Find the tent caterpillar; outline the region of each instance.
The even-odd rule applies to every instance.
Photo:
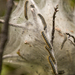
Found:
[[[28,20],[27,12],[28,10],[27,11],[28,0],[25,2],[24,9],[24,15],[27,20]]]
[[[47,27],[47,25],[44,18],[41,14],[38,14],[38,15],[40,18],[44,26],[44,31]]]
[[[55,64],[55,59],[53,55],[52,54],[52,50],[51,50],[46,46],[45,45],[45,49],[49,52],[50,56],[52,59]]]
[[[51,50],[52,48],[52,47],[48,41],[43,31],[41,33],[46,43]]]

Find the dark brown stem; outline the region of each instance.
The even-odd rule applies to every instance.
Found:
[[[54,34],[55,32],[55,17],[57,16],[55,16],[58,11],[57,8],[58,10],[58,4],[55,9],[54,7],[55,10],[53,16],[53,25],[51,38],[51,43],[53,47]]]
[[[7,42],[8,38],[8,33],[9,25],[9,21],[12,9],[14,2],[13,4],[13,0],[8,0],[7,7],[7,12],[6,13],[4,25],[3,24],[2,30],[0,36],[1,36],[0,39],[0,73],[1,75],[2,65],[2,58],[5,46]]]

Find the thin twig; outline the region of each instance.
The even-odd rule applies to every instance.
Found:
[[[4,59],[14,57],[18,57],[18,55],[16,54],[7,54],[9,55],[5,55],[1,58]]]
[[[35,7],[34,5],[30,5],[33,18],[35,24],[38,25],[37,21],[37,17]]]
[[[63,47],[68,38],[72,37],[73,38],[73,42],[69,39],[69,41],[75,46],[75,37],[69,33],[66,33],[64,34],[64,39],[61,46],[61,50]],[[67,34],[69,37],[67,38]],[[73,43],[74,42],[74,43]]]
[[[71,45],[72,43],[74,47],[75,45],[74,41],[73,43],[72,40],[68,39],[71,43]]]
[[[53,15],[53,25],[51,38],[51,43],[53,47],[54,34],[55,32],[55,17],[57,16],[55,16],[58,11],[58,4],[55,9],[54,7],[55,11]]]
[[[9,21],[12,10],[13,5],[13,3],[14,5],[13,0],[8,0],[7,6],[7,10],[5,18],[5,20],[4,24],[2,28],[0,40],[0,73],[1,75],[2,65],[2,58],[4,51],[4,49],[8,39],[8,35],[9,25]]]
[[[20,48],[17,52],[17,53],[22,59],[27,60],[21,55],[20,50]]]
[[[0,19],[0,23],[4,23],[4,20]]]
[[[26,27],[21,25],[23,24],[13,24],[9,22],[9,25],[15,27],[22,28]],[[4,25],[4,20],[0,19],[0,23],[3,23]]]
[[[67,33],[65,34],[70,36],[68,37],[72,37],[75,44],[75,37],[69,33]]]

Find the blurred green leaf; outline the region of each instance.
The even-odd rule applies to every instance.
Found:
[[[69,0],[71,6],[74,7],[75,5],[75,0]]]
[[[4,16],[4,15],[6,11],[6,0],[0,0],[0,15],[1,17]]]
[[[6,65],[7,64],[3,64],[2,71],[1,75],[8,75],[14,71],[15,69],[15,68],[8,64]]]

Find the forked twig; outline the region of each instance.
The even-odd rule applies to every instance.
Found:
[[[69,33],[65,33],[64,35],[64,39],[62,43],[61,48],[62,49],[64,45],[67,40],[68,39],[75,47],[75,37]],[[73,39],[73,43],[69,38],[72,37]],[[67,34],[69,36],[67,39]]]
[[[51,38],[51,43],[53,47],[54,34],[55,32],[55,17],[57,16],[55,16],[58,11],[58,4],[55,9],[54,7],[55,10],[53,16],[53,25]]]
[[[7,12],[6,13],[5,20],[4,24],[2,28],[0,40],[0,73],[1,75],[2,65],[2,58],[4,51],[4,49],[6,45],[8,38],[8,33],[9,25],[9,21],[12,10],[12,9],[14,2],[13,1],[15,0],[8,0],[7,7]]]
[[[68,37],[72,37],[75,44],[75,37],[69,33],[67,33],[65,34],[70,36]]]

